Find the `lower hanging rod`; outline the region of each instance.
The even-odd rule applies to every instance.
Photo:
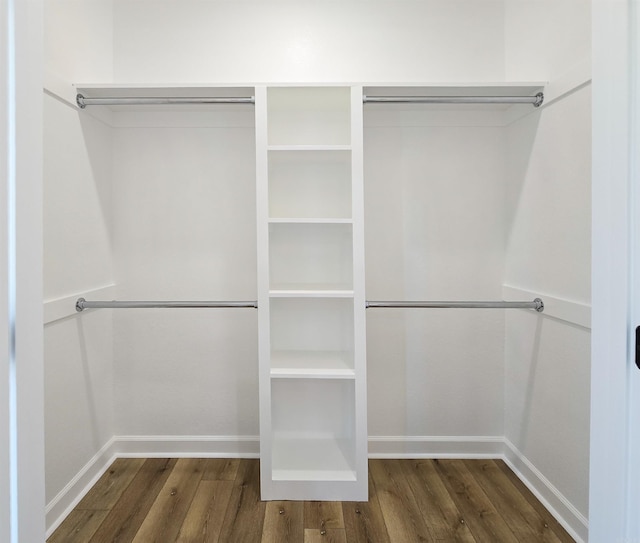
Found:
[[[136,308],[258,308],[257,301],[88,301],[83,298],[79,298],[76,302],[76,311],[80,312],[86,309],[97,308],[119,308],[123,309]]]
[[[363,103],[412,103],[435,104],[444,104],[448,103],[461,104],[481,104],[485,103],[496,104],[531,104],[535,107],[540,107],[544,100],[544,94],[541,91],[534,96],[371,96],[363,95]]]
[[[163,105],[204,104],[254,104],[256,98],[252,96],[248,97],[110,97],[94,98],[86,97],[81,94],[77,94],[76,98],[76,102],[79,108],[83,109],[87,106],[96,105]]]
[[[544,312],[544,304],[541,298],[536,298],[532,301],[434,301],[366,301],[366,308],[513,308],[534,309],[539,312]]]

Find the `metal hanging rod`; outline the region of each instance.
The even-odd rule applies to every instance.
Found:
[[[180,105],[185,104],[254,104],[256,98],[252,96],[248,97],[110,97],[94,98],[86,97],[81,94],[77,94],[76,98],[76,102],[79,108],[83,109],[87,106],[96,105],[172,105],[176,104]]]
[[[532,302],[522,301],[366,301],[366,308],[517,308],[534,309],[539,312],[544,312],[544,304],[541,298],[535,298]]]
[[[436,104],[450,103],[465,104],[480,104],[484,103],[499,104],[531,104],[535,107],[540,107],[544,100],[544,94],[541,91],[534,96],[371,96],[363,95],[363,103],[413,103]]]
[[[86,309],[97,308],[122,308],[126,309],[131,308],[258,308],[257,301],[88,301],[83,298],[79,298],[76,302],[76,311],[80,312]]]

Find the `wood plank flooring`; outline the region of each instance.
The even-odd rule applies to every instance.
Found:
[[[498,543],[521,542],[569,543],[574,541],[501,460],[369,460],[369,502],[329,502],[261,501],[259,489],[259,460],[252,459],[117,459],[49,539],[47,543],[170,543],[399,543],[432,542]]]

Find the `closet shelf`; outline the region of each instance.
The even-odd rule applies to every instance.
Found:
[[[301,152],[308,151],[350,151],[352,147],[350,145],[312,144],[308,144],[304,145],[269,145],[266,150],[271,151],[280,152],[289,151]]]
[[[79,84],[75,86],[77,94],[85,98],[106,99],[112,98],[119,100],[126,99],[137,100],[147,98],[170,99],[177,98],[194,99],[192,98],[215,99],[227,98],[236,99],[249,99],[253,100],[255,93],[254,87],[244,86],[232,86],[200,84],[177,85],[173,84],[154,84],[150,85],[130,84]],[[114,110],[132,109],[136,104],[124,104],[111,104],[102,106]],[[230,105],[234,107],[248,107],[253,108],[253,103],[244,102]],[[203,107],[210,108],[216,104],[195,104],[195,107]],[[170,104],[155,106],[165,108],[172,105]],[[78,104],[81,108],[82,100],[78,100]],[[178,105],[182,110],[186,105]],[[141,107],[149,108],[148,104]],[[223,107],[230,107],[226,103]]]
[[[355,379],[355,373],[353,366],[353,353],[342,351],[280,350],[274,350],[271,354],[271,378],[309,378],[332,379]]]
[[[324,288],[321,284],[314,287],[309,285],[304,288],[274,288],[269,291],[269,296],[273,298],[318,298],[322,297],[331,298],[350,298],[354,296],[354,291],[351,289],[334,289]]]
[[[424,97],[449,97],[460,98],[483,97],[516,97],[521,98],[528,97],[533,98],[544,90],[545,82],[489,82],[483,83],[462,82],[458,83],[436,83],[428,85],[420,84],[396,86],[376,85],[371,85],[363,87],[363,95],[368,98],[383,97],[395,97],[399,98],[415,96]],[[404,103],[402,107],[415,108],[444,108],[459,107],[490,109],[507,109],[515,105],[507,103],[457,104],[453,106],[449,104]],[[524,104],[519,107],[531,107],[531,104]]]
[[[271,224],[352,224],[353,220],[349,218],[306,218],[303,217],[299,218],[271,218],[267,221]]]
[[[298,439],[289,437],[282,437],[275,435],[273,443],[273,467],[272,476],[273,480],[308,481],[356,481],[356,474],[342,451],[350,446],[347,440],[322,438],[313,439],[306,437]]]

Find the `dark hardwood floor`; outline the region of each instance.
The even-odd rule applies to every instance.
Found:
[[[533,542],[563,543],[574,541],[501,460],[369,460],[369,502],[329,502],[261,501],[259,490],[259,460],[244,459],[117,459],[49,539],[49,543],[155,542],[206,543],[287,543],[353,543],[473,542],[484,543]]]

